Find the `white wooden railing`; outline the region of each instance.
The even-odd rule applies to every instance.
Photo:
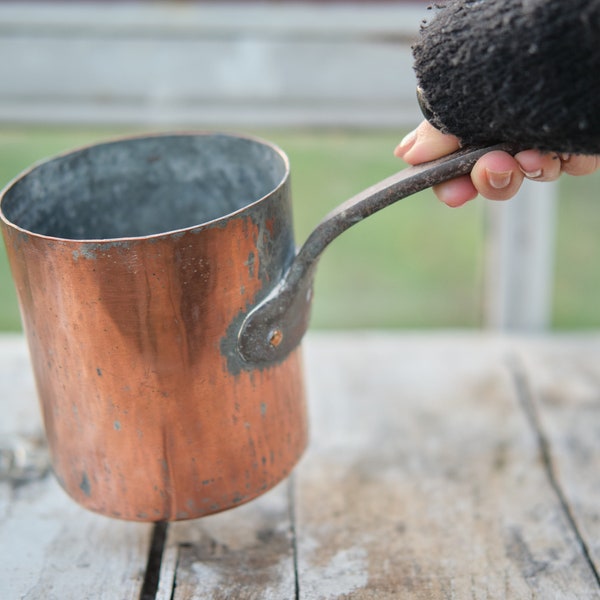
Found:
[[[50,3],[0,2],[0,123],[118,123],[158,125],[295,125],[365,127],[413,127],[421,118],[416,103],[410,44],[427,12],[427,2],[342,4],[182,2],[163,3]],[[548,325],[551,303],[555,186],[535,184],[525,187],[517,200],[489,207],[487,265],[484,312],[487,326],[504,329],[543,329]]]

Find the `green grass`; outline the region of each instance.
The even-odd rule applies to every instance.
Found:
[[[562,177],[560,184],[560,199],[558,217],[556,259],[555,257],[556,276],[554,296],[554,326],[561,329],[600,328],[600,171],[591,176],[585,177]]]
[[[376,327],[382,328],[476,327],[480,324],[479,292],[483,246],[483,201],[476,201],[458,210],[449,209],[438,202],[429,190],[389,207],[345,232],[325,251],[317,271],[312,325],[318,328]],[[405,132],[287,131],[250,131],[278,143],[289,155],[292,166],[292,186],[297,240],[300,244],[320,219],[338,203],[405,166],[392,155],[393,147]],[[554,325],[558,328],[594,327],[600,325],[600,311],[596,307],[600,291],[600,283],[595,264],[600,254],[597,233],[600,223],[600,175],[585,178],[562,178],[558,234],[557,272]],[[34,161],[77,146],[127,133],[122,130],[33,129],[13,128],[0,132],[0,182],[1,186]],[[19,329],[18,309],[4,254],[0,252],[0,330]]]
[[[321,259],[316,278],[313,323],[315,327],[345,328],[350,327],[411,327],[472,326],[478,324],[477,283],[481,254],[480,206],[469,206],[460,214],[440,204],[430,192],[424,192],[391,206],[350,229],[332,243]],[[298,133],[277,139],[289,154],[291,162],[297,236],[300,243],[311,229],[330,209],[356,193],[405,166],[391,154],[398,140],[398,134],[326,132],[318,134]]]

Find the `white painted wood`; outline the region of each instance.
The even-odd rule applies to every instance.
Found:
[[[24,336],[20,334],[11,334],[1,333],[0,341],[0,437],[11,435],[18,433],[33,436],[38,435],[42,430],[42,424],[37,402],[35,387],[31,370],[29,364],[29,356]]]
[[[516,197],[506,202],[491,202],[486,206],[487,220],[483,308],[485,326],[494,329],[517,331],[539,331],[548,329],[551,325],[554,272],[555,226],[558,187],[557,183],[539,183],[526,180]]]
[[[254,501],[234,510],[190,522],[178,522],[170,526],[161,572],[158,600],[200,600],[217,598],[243,600],[270,600],[293,599],[295,595],[295,581],[292,524],[290,518],[289,493],[290,479]]]
[[[49,461],[35,389],[29,364],[27,348],[23,336],[17,334],[0,336],[0,485],[8,479],[20,482],[36,479],[49,471]]]
[[[559,341],[528,341],[522,344],[519,362],[525,376],[525,391],[530,397],[541,434],[547,443],[551,465],[558,485],[580,531],[596,570],[600,573],[600,453],[599,449],[600,431],[600,341],[596,335],[578,335],[572,338],[561,337]]]
[[[149,525],[117,522],[85,511],[67,498],[54,479],[49,476],[42,480],[30,483],[12,491],[7,490],[8,484],[0,484],[2,499],[0,503],[0,597],[7,600],[21,598],[45,600],[65,600],[130,598],[137,599],[142,586],[151,530]]]
[[[170,525],[157,596],[161,600],[199,598],[295,598],[294,562],[298,567],[299,598],[336,600],[344,598],[431,598],[600,598],[597,573],[599,562],[599,524],[600,336],[520,338],[477,333],[394,334],[390,333],[310,333],[305,348],[312,431],[310,448],[293,477],[259,499],[234,510],[200,520]],[[138,598],[143,583],[151,526],[106,519],[83,510],[66,497],[51,476],[16,486],[0,481],[0,598],[78,599],[85,598]],[[33,427],[36,409],[24,341],[19,336],[0,336],[0,413],[3,432]]]
[[[12,31],[67,32],[79,34],[83,32],[98,34],[124,34],[138,36],[175,37],[203,35],[219,36],[258,33],[280,38],[291,36],[334,38],[353,36],[385,35],[390,40],[411,38],[428,11],[426,2],[407,2],[329,3],[293,2],[203,2],[120,2],[111,5],[105,2],[85,2],[54,1],[50,4],[4,0],[0,9],[2,29]]]
[[[283,124],[375,125],[385,117],[392,119],[386,125],[392,126],[410,115],[417,122],[414,94],[415,84],[402,86],[402,76],[390,77],[390,66],[412,78],[410,53],[405,49],[399,52],[394,46],[375,42],[285,41],[253,39],[215,40],[182,40],[174,44],[172,40],[70,39],[39,40],[25,36],[0,39],[0,52],[4,56],[21,56],[19,70],[9,63],[0,62],[0,76],[4,81],[0,98],[0,120],[81,121],[93,123],[113,121],[150,124],[175,122],[202,125],[219,123],[224,125]],[[57,77],[57,68],[65,73]]]
[[[148,4],[65,3],[48,6],[26,3],[0,3],[0,55],[14,57],[14,61],[0,61],[0,121],[61,122],[216,125],[307,125],[394,126],[418,123],[410,45],[426,12],[425,5],[378,3],[344,5],[237,3]]]
[[[68,498],[51,475],[47,474],[41,478],[12,482],[0,470],[0,598],[8,600],[23,598],[30,600],[137,599],[141,589],[148,552],[151,527],[147,525],[115,521],[85,511]],[[22,452],[28,448],[28,441],[40,434],[41,424],[24,339],[19,336],[1,335],[0,340],[0,449],[2,457],[13,451]]]
[[[505,358],[510,347],[493,338],[429,337],[355,335],[315,336],[308,340],[307,356],[313,424],[313,446],[297,474],[296,488],[298,553],[301,599],[378,598],[600,598],[595,575],[583,556],[577,539],[540,461],[537,440],[521,408]]]

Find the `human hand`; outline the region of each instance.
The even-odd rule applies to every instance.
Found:
[[[554,181],[563,173],[577,176],[591,174],[600,167],[600,157],[592,155],[568,155],[542,152],[535,150],[524,150],[513,156],[503,151],[491,151],[478,160],[470,174],[456,178],[433,187],[433,191],[440,200],[451,207],[458,207],[473,199],[479,194],[491,200],[505,200],[515,196],[525,178],[537,181]],[[459,143],[456,137],[442,133],[425,120],[413,131],[406,136],[395,149],[394,154],[411,165],[415,165],[442,157],[458,149]]]

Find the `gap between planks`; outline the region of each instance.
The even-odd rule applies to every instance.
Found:
[[[169,529],[173,524],[165,522],[159,522],[154,524],[152,536],[144,579],[140,594],[139,600],[172,600],[176,597],[177,581],[177,574],[179,562],[180,543],[169,544]],[[289,536],[292,555],[294,595],[292,600],[300,600],[300,578],[298,561],[296,499],[296,479],[293,472],[287,479],[285,498],[287,502],[287,514],[289,521]]]
[[[540,454],[542,468],[550,486],[555,494],[561,509],[579,547],[585,561],[592,573],[597,585],[600,587],[600,574],[593,561],[590,548],[574,515],[573,510],[559,478],[552,455],[552,445],[550,439],[544,429],[530,375],[521,359],[512,353],[506,357],[506,365],[518,403],[533,434]],[[177,561],[178,547],[168,548],[166,539],[169,525],[164,522],[155,525],[150,552],[148,558],[148,566],[139,600],[172,600],[176,594]],[[287,492],[287,504],[290,538],[293,557],[294,595],[295,600],[299,600],[301,591],[297,538],[296,491],[296,482],[293,474],[289,481]]]
[[[142,587],[140,593],[140,600],[155,600],[158,590],[160,582],[161,566],[167,537],[168,523],[164,522],[158,522],[154,524],[152,536],[148,554],[148,558]]]
[[[292,554],[294,578],[294,600],[300,600],[300,582],[298,558],[297,530],[296,525],[297,520],[295,499],[296,479],[293,472],[290,477],[288,489],[288,503],[290,527],[290,535],[292,550]]]
[[[557,476],[551,454],[551,445],[543,429],[542,424],[528,377],[524,366],[515,355],[508,357],[507,363],[513,382],[517,399],[536,438],[540,453],[542,464],[550,485],[557,497],[560,505],[579,545],[584,558],[592,572],[597,583],[600,588],[600,575],[592,558],[590,550],[578,525],[569,502]]]

